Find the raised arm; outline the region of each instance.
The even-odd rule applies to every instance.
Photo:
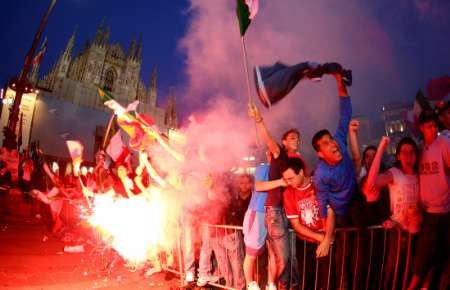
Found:
[[[255,183],[255,190],[258,191],[268,191],[277,188],[282,187],[286,187],[287,185],[285,181],[281,178],[279,179],[270,181],[266,181],[256,180]]]
[[[361,154],[359,148],[358,133],[360,124],[358,120],[354,119],[352,119],[349,126],[349,133],[350,149],[352,157],[352,158],[355,168],[356,177],[359,177],[361,169],[361,162],[362,164]]]
[[[352,114],[352,108],[351,101],[341,75],[342,74],[334,74],[337,84],[339,99],[340,115],[338,127],[336,131],[335,137],[344,144],[346,144],[349,127],[350,122]]]
[[[280,153],[280,149],[278,145],[269,132],[258,109],[254,103],[250,102],[248,105],[248,115],[253,119],[254,119],[258,133],[265,143],[275,159],[278,158],[278,157]]]
[[[368,202],[372,202],[378,200],[379,194],[379,188],[380,188],[392,182],[394,178],[390,172],[383,173],[379,173],[381,162],[382,157],[385,150],[390,142],[388,137],[383,136],[380,142],[376,153],[368,174],[367,179],[365,183],[362,188],[363,192],[366,197]]]

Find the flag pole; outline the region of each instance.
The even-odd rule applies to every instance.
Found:
[[[244,36],[241,36],[241,44],[243,55],[243,60],[245,72],[247,88],[248,98],[249,102],[252,102],[252,99],[250,85],[249,73],[248,66],[248,60],[246,51],[245,42]]]
[[[253,103],[252,95],[251,94],[250,81],[249,77],[248,60],[246,51],[245,42],[244,36],[241,36],[241,44],[243,56],[243,60],[245,72],[247,89],[248,98],[248,102],[251,103]],[[259,147],[259,141],[257,129],[256,120],[252,123],[254,123],[255,133],[256,142],[256,146]]]
[[[107,128],[106,128],[104,137],[103,137],[101,149],[104,150],[105,150],[106,146],[106,142],[108,141],[108,136],[112,126],[112,124],[115,118],[115,114],[113,112],[108,122]]]

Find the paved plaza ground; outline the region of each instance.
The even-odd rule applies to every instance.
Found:
[[[24,213],[28,208],[20,202],[16,202],[16,207],[10,208],[22,214],[16,215],[9,215],[0,222],[0,289],[83,289],[176,289],[179,285],[179,279],[171,274],[159,273],[148,278],[143,275],[143,271],[133,271],[127,267],[121,259],[117,259],[113,266],[109,266],[109,262],[114,260],[114,255],[104,251],[96,251],[95,245],[87,243],[81,243],[76,241],[64,242],[50,235],[43,222],[35,217]],[[70,246],[83,244],[84,252],[80,253],[68,253],[64,251],[64,246]]]

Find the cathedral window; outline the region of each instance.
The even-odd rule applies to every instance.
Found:
[[[116,73],[113,68],[109,68],[106,72],[105,74],[104,89],[108,91],[112,92],[115,80],[116,80]]]

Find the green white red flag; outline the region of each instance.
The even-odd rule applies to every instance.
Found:
[[[259,7],[259,0],[237,0],[237,6],[236,11],[239,23],[240,31],[241,36],[243,37],[252,20],[254,19],[258,11]]]

